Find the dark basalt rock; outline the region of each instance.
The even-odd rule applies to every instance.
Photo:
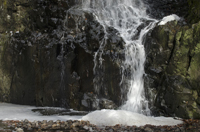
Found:
[[[43,116],[58,115],[66,115],[75,116],[73,115],[77,116],[80,115],[84,115],[88,114],[88,112],[82,111],[74,111],[70,109],[65,109],[51,108],[44,108],[46,109],[41,108],[39,109],[32,109],[33,112],[38,112]]]
[[[179,15],[178,16],[186,18],[188,15],[189,5],[188,0],[144,0],[144,4],[145,2],[149,7],[147,11],[151,16],[158,19],[162,19],[164,17],[168,15],[175,14]]]
[[[147,12],[150,16],[154,18],[161,19],[164,17],[168,15],[175,14],[185,19],[188,24],[192,24],[196,23],[200,21],[200,1],[198,0],[144,0],[144,3],[148,5],[149,7],[147,10]]]
[[[1,13],[1,18],[0,25],[3,25],[7,21],[8,25],[1,29],[1,51],[0,55],[1,59],[1,65],[0,69],[1,75],[0,92],[0,101],[41,106],[59,106],[68,108],[72,108],[80,110],[93,110],[103,108],[114,108],[121,103],[120,98],[120,87],[116,81],[120,82],[121,77],[120,72],[121,68],[119,64],[120,56],[123,56],[123,42],[121,38],[115,34],[118,32],[111,28],[106,29],[109,34],[107,44],[104,40],[104,28],[93,18],[92,14],[86,13],[82,11],[74,10],[69,8],[76,4],[76,1],[60,1],[54,0],[50,1],[42,0],[27,2],[24,1],[16,2],[7,1],[2,4],[4,9]],[[94,65],[94,54],[98,51],[100,46],[103,42],[105,46],[105,50],[101,58],[105,60],[101,66],[99,60],[99,55],[97,55],[97,60],[96,75],[93,71]],[[100,101],[96,107],[87,106],[82,104],[86,93],[91,93],[93,97]],[[10,11],[7,19],[7,15],[8,8],[13,8],[17,6],[15,11]],[[21,15],[17,13],[22,11],[24,15],[17,19],[13,18],[16,16]],[[99,90],[94,89],[94,85],[99,85],[99,81],[103,85],[97,89]],[[96,102],[92,98],[86,100],[93,104]],[[19,23],[19,25],[13,24],[15,23]],[[104,81],[100,81],[103,77]],[[92,80],[95,78],[96,82]]]

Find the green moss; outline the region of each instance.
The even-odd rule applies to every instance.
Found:
[[[193,43],[193,29],[189,29],[187,30],[186,30],[183,36],[183,44],[186,46]]]
[[[179,41],[182,35],[182,31],[178,31],[180,32],[177,32],[176,37],[176,43],[179,43]]]
[[[3,3],[4,7],[5,6],[7,5],[7,1],[5,0]]]
[[[198,93],[195,89],[193,92],[193,96],[196,101],[198,98]]]
[[[168,36],[166,30],[165,32],[165,28],[161,27],[160,26],[158,30],[159,34],[155,35],[157,36],[158,43],[159,42],[163,48],[166,48],[168,44]]]
[[[1,101],[5,101],[8,102],[9,100],[8,96],[10,93],[11,77],[9,73],[8,75],[5,69],[5,66],[3,62],[4,62],[3,58],[5,53],[5,48],[6,50],[7,43],[9,40],[8,36],[7,35],[3,35],[2,33],[0,43],[0,62],[1,60],[0,67],[0,99]]]
[[[177,66],[176,71],[179,75],[183,75],[185,76],[187,72],[188,60],[188,56],[189,48],[185,47],[186,46],[183,46],[179,47],[179,48],[177,52],[176,51],[176,56],[174,56],[175,60],[174,58],[175,62],[173,63],[176,64],[176,68]]]
[[[176,68],[175,73],[176,74],[177,74],[181,75],[186,76],[188,71],[188,66],[190,65],[189,62],[190,61],[188,55],[189,57],[190,51],[190,47],[192,47],[194,39],[193,41],[193,33],[194,35],[193,30],[192,28],[188,29],[188,27],[184,27],[186,28],[181,28],[183,29],[177,32],[175,40],[176,40],[176,44],[174,52],[173,60],[174,60],[173,64],[174,64]]]
[[[194,50],[192,50],[193,57],[192,58],[190,66],[188,71],[190,78],[193,88],[198,89],[200,92],[199,88],[199,84],[198,84],[200,80],[200,73],[199,69],[200,63],[200,43],[199,43],[195,46]]]
[[[188,117],[191,119],[193,119],[193,113],[195,112],[188,110],[187,111]]]

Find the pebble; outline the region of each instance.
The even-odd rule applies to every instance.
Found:
[[[24,130],[20,128],[18,128],[17,127],[16,132],[24,132]]]
[[[66,132],[64,131],[71,132],[77,131],[80,132],[93,132],[91,131],[100,132],[132,132],[130,131],[139,132],[143,131],[146,132],[166,132],[164,131],[173,132],[183,132],[187,130],[188,131],[200,131],[200,124],[199,120],[183,120],[184,123],[176,126],[158,126],[148,125],[139,127],[133,126],[121,126],[123,125],[109,126],[99,127],[89,123],[88,121],[60,121],[60,120],[53,122],[55,121],[45,121],[47,120],[41,121],[37,121],[31,122],[27,120],[23,120],[25,121],[0,121],[0,126],[2,123],[4,127],[0,129],[0,132],[13,132],[13,131],[17,132],[36,131],[49,132],[53,131],[60,132]]]
[[[147,127],[143,130],[146,132],[154,132],[151,128]]]
[[[57,128],[57,124],[53,124],[52,127],[52,129],[56,129]]]

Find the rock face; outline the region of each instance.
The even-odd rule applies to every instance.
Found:
[[[191,26],[182,25],[174,21],[167,24],[163,26],[157,26],[151,33],[150,37],[147,38],[146,45],[147,54],[146,71],[149,76],[148,82],[153,91],[157,91],[157,95],[155,99],[155,106],[163,110],[168,114],[173,115],[184,118],[200,118],[199,100],[200,90],[199,92],[200,80],[200,73],[198,68],[200,65],[200,52],[199,48],[200,44],[200,22]]]
[[[115,30],[111,28],[107,29],[110,36],[102,56],[106,63],[103,62],[101,66],[99,60],[99,54],[97,54],[97,60],[94,60],[94,54],[98,51],[104,36],[104,29],[93,17],[93,16],[82,11],[69,10],[77,1],[59,1],[55,0],[47,1],[40,0],[29,2],[21,0],[22,1],[11,1],[7,0],[0,3],[3,7],[0,12],[1,14],[0,25],[3,25],[0,30],[1,34],[0,49],[1,64],[0,69],[0,101],[41,106],[59,106],[72,108],[80,110],[93,110],[103,108],[114,108],[121,103],[120,94],[120,88],[117,82],[120,82],[121,77],[120,72],[120,67],[118,59],[121,54],[119,51],[123,50],[123,40],[117,36]],[[97,65],[95,69],[95,74],[93,74],[94,65]],[[98,86],[98,90],[94,89]]]

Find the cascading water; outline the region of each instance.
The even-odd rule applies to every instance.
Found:
[[[65,90],[65,70],[64,57],[64,53],[65,53],[63,41],[64,41],[64,33],[61,34],[63,34],[60,40],[60,43],[61,47],[59,47],[60,53],[57,57],[57,58],[60,62],[61,68],[61,76],[60,89],[60,93],[61,97],[60,101],[61,107],[68,107],[67,101],[64,99],[65,96],[63,91]]]
[[[141,0],[82,0],[82,9],[93,13],[97,20],[104,28],[108,27],[112,27],[116,29],[121,37],[122,37],[125,43],[125,60],[122,67],[122,74],[123,72],[122,79],[120,85],[122,86],[121,90],[128,90],[127,99],[124,105],[121,106],[121,109],[143,114],[150,115],[150,112],[148,106],[148,102],[145,98],[144,94],[143,81],[144,69],[145,55],[145,51],[142,42],[146,33],[155,26],[156,20],[150,18],[146,13],[146,8]],[[96,57],[99,52],[99,59],[101,65],[102,63],[101,54],[102,54],[105,43],[102,43],[100,49],[96,52],[95,57],[96,62]],[[107,38],[105,29],[105,34],[104,38]],[[95,67],[94,70],[95,73]]]
[[[148,102],[145,98],[143,79],[144,74],[145,52],[143,41],[148,31],[154,27],[157,21],[151,18],[146,14],[146,10],[145,6],[141,0],[82,0],[82,10],[88,11],[92,13],[96,18],[98,22],[102,25],[105,31],[105,35],[103,40],[99,49],[96,53],[94,59],[94,63],[102,64],[102,58],[101,58],[104,48],[106,44],[107,35],[106,28],[111,27],[117,30],[120,37],[122,37],[125,43],[125,59],[122,66],[122,79],[119,85],[121,85],[122,93],[128,90],[126,101],[124,103],[121,107],[121,110],[105,110],[95,111],[83,117],[82,120],[87,120],[96,125],[107,125],[112,126],[117,124],[130,125],[136,125],[138,126],[147,124],[158,125],[174,125],[182,123],[181,121],[175,120],[171,118],[165,118],[159,117],[157,118],[145,116],[142,114],[150,115],[150,111],[148,107]],[[94,73],[96,68],[97,64],[95,64]],[[99,54],[99,60],[97,55]]]

